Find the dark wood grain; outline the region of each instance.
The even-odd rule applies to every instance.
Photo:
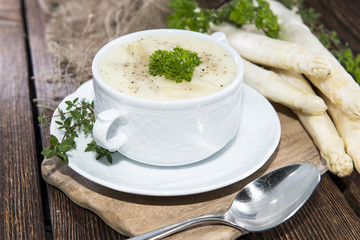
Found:
[[[39,167],[37,159],[32,108],[30,98],[28,67],[24,26],[20,1],[2,0],[0,2],[0,87],[1,91],[0,98],[0,142],[0,239],[44,239],[45,234],[42,206],[41,201]]]
[[[335,177],[337,176],[332,176],[333,181],[335,182],[347,201],[351,207],[359,217],[360,215],[360,174],[356,172],[354,172],[351,176],[343,178]]]
[[[76,205],[64,194],[56,188],[48,185],[48,193],[51,221],[52,235],[53,239],[123,239],[123,237],[105,224],[99,217],[87,210]],[[51,75],[56,63],[53,57],[48,54],[45,39],[45,24],[48,19],[46,15],[41,9],[37,0],[25,0],[26,18],[29,34],[29,42],[33,72],[36,85],[36,96],[40,101],[40,106],[42,98],[46,100],[54,99],[61,100],[66,92],[63,88],[54,93],[53,83],[47,80]],[[48,145],[49,130],[44,126],[41,128],[43,147]]]
[[[328,29],[335,30],[339,36],[344,42],[348,42],[352,50],[357,53],[360,53],[360,16],[359,18],[360,1],[356,0],[316,0],[305,0],[306,6],[315,8],[314,9],[318,12],[322,14],[321,21]]]

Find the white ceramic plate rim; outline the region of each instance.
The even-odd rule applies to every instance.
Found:
[[[95,160],[95,155],[92,153],[84,153],[83,151],[86,145],[81,144],[86,140],[91,141],[91,137],[86,137],[81,135],[76,139],[78,148],[69,152],[69,167],[82,176],[96,183],[112,189],[124,192],[143,195],[158,196],[177,196],[201,193],[221,188],[239,181],[249,176],[263,166],[271,156],[279,144],[281,132],[280,122],[276,112],[270,103],[259,92],[244,84],[243,91],[243,101],[257,102],[258,106],[242,106],[245,113],[251,112],[252,117],[251,121],[257,121],[266,128],[270,132],[266,133],[258,132],[263,139],[252,139],[253,145],[242,143],[237,143],[241,140],[235,140],[220,153],[217,153],[208,159],[197,163],[179,167],[160,167],[147,165],[130,160],[119,154],[114,157],[115,160],[119,155],[121,171],[127,168],[131,171],[139,171],[138,180],[143,181],[140,185],[131,182],[130,176],[118,176],[116,171],[117,166],[111,165],[104,160]],[[65,101],[71,100],[77,97],[86,99],[91,102],[94,97],[92,79],[82,85],[73,93],[64,98],[59,107],[64,109]],[[243,161],[251,161],[251,166],[239,167],[239,161],[224,159],[227,153],[234,152],[240,155],[247,151],[245,158],[240,159]],[[50,132],[59,138],[64,134],[57,129],[56,119],[57,111],[55,111],[52,120],[50,128]],[[217,162],[224,161],[232,166],[227,169],[220,169],[214,173]],[[153,178],[147,179],[152,172],[155,179],[159,175],[164,174],[164,179],[158,179],[164,183],[158,184],[152,183]],[[178,181],[172,177],[167,176],[168,172],[175,175],[187,174],[185,182],[182,178]],[[242,132],[241,138],[246,137],[251,138],[252,133],[258,130],[254,130],[247,133]],[[195,172],[200,172],[206,176],[200,179]],[[234,149],[238,146],[249,147],[238,150]],[[82,165],[81,161],[88,161],[86,165]],[[99,166],[104,170],[97,172]],[[257,155],[258,150],[263,152]],[[207,170],[210,176],[205,175]],[[232,169],[234,164],[236,169]],[[92,165],[97,166],[92,169]],[[125,182],[128,178],[130,182]],[[243,127],[241,122],[240,129]],[[252,156],[251,160],[248,156]],[[209,181],[209,185],[205,184]]]

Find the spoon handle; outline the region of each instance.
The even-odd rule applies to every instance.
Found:
[[[233,226],[228,222],[226,221],[223,214],[216,214],[212,215],[202,216],[190,219],[170,225],[138,236],[128,239],[135,240],[146,240],[144,239],[151,240],[149,239],[154,240],[161,239],[178,232],[188,228],[203,224],[222,224],[229,225]]]

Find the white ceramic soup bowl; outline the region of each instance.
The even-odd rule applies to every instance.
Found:
[[[239,54],[224,41],[224,34],[218,33],[212,36],[200,33],[184,30],[158,29],[137,32],[120,37],[110,42],[100,49],[93,61],[92,68],[95,97],[94,104],[96,119],[93,130],[93,137],[97,144],[111,151],[117,151],[131,159],[148,164],[162,166],[175,166],[188,164],[203,160],[221,149],[236,135],[238,131],[241,111],[241,100],[243,77],[243,65]],[[220,90],[208,95],[196,98],[166,101],[158,100],[151,100],[125,94],[113,88],[100,77],[99,70],[99,62],[106,52],[110,50],[115,46],[139,37],[162,33],[183,34],[193,37],[199,38],[203,41],[211,41],[231,55],[237,65],[237,71],[233,80],[230,84]]]

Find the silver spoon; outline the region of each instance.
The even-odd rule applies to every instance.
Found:
[[[308,164],[294,164],[270,172],[248,184],[237,194],[229,210],[222,214],[217,214],[202,216],[187,220],[165,227],[131,238],[132,240],[149,239],[161,239],[185,229],[199,225],[210,224],[223,224],[244,231],[251,231],[255,232],[270,229],[280,224],[289,218],[305,203],[317,186],[320,180],[320,174],[315,166]]]

